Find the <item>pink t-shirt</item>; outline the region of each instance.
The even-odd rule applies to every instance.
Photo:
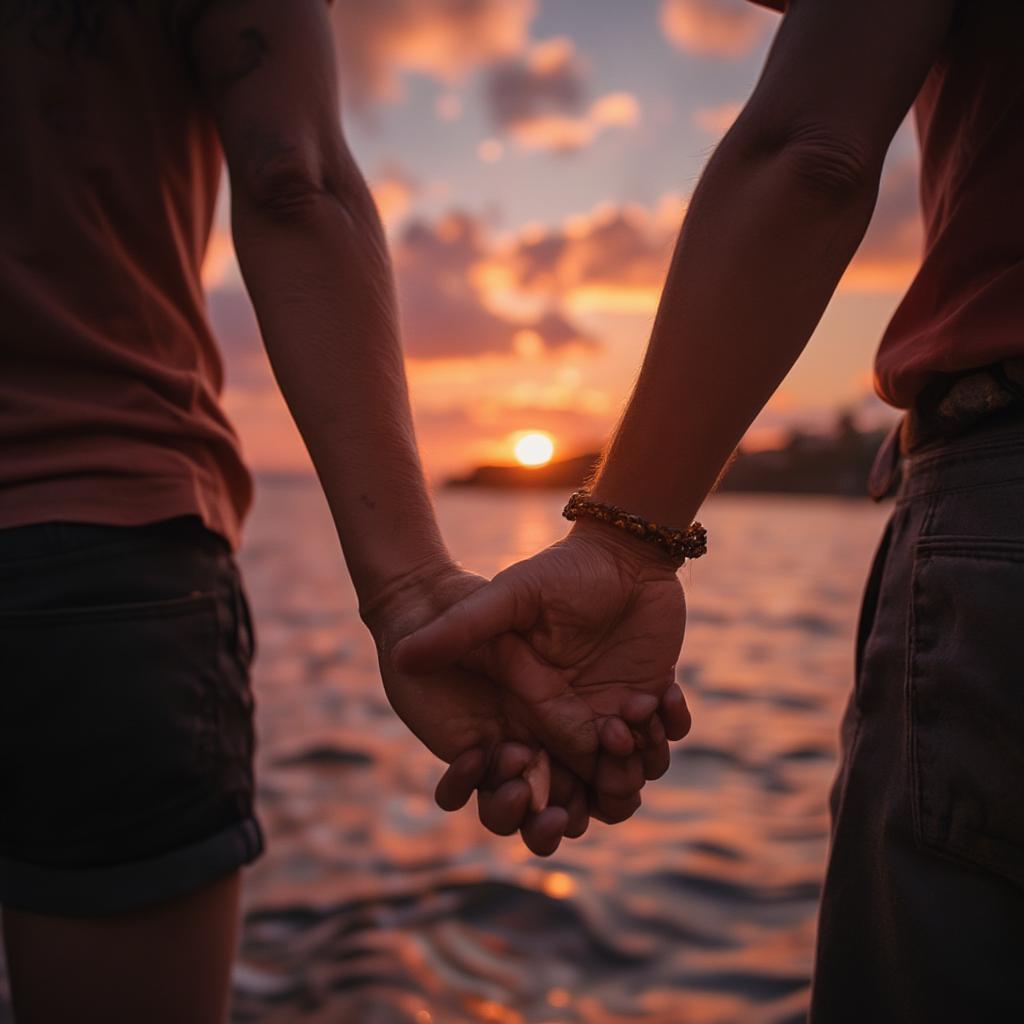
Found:
[[[102,5],[106,15],[94,39],[31,12],[0,29],[0,139],[4,139],[0,184],[0,528],[56,519],[130,526],[193,513],[237,547],[240,524],[251,502],[252,486],[233,430],[221,409],[222,362],[207,320],[200,275],[221,173],[221,154],[213,126],[190,82],[181,40],[169,27],[171,4]]]

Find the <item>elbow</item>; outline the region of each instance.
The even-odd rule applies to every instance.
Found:
[[[271,156],[250,162],[233,181],[233,188],[248,209],[265,218],[284,223],[303,223],[322,212],[325,202],[342,203],[345,191],[339,184],[340,176],[332,175],[325,161],[315,156],[308,155],[297,148],[283,147]]]
[[[882,157],[851,135],[835,128],[816,125],[803,125],[774,131],[753,132],[743,143],[748,155],[771,161],[791,184],[792,189],[811,202],[833,208],[861,207],[864,203],[873,204],[881,175]]]
[[[811,130],[797,133],[782,149],[781,156],[799,184],[808,194],[834,204],[844,206],[859,203],[875,195],[881,173],[881,161],[872,158],[864,146],[840,133],[827,130]]]
[[[319,204],[326,192],[322,176],[317,170],[316,165],[295,153],[287,153],[248,169],[243,174],[241,182],[234,185],[245,206],[260,215],[278,221],[301,221],[307,219]]]

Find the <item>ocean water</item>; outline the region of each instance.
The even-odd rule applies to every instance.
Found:
[[[382,695],[372,643],[361,623],[323,498],[313,480],[264,479],[240,556],[257,621],[258,801],[269,850],[246,874],[244,935],[234,978],[232,1024],[481,1024],[793,1024],[805,1019],[817,908],[827,846],[827,797],[836,761],[839,718],[851,683],[855,620],[862,582],[888,510],[860,500],[724,495],[711,499],[701,514],[710,536],[710,555],[682,570],[690,617],[678,673],[695,718],[692,734],[675,748],[671,771],[644,789],[644,806],[631,821],[612,827],[597,824],[548,860],[535,858],[514,838],[493,837],[479,825],[473,808],[445,815],[431,801],[441,768],[393,716]],[[487,576],[563,535],[562,495],[459,491],[437,496],[443,529],[457,558]],[[9,1020],[0,964],[0,1024]]]
[[[827,846],[827,797],[837,757],[838,722],[852,678],[854,628],[861,586],[887,511],[866,501],[730,495],[712,498],[701,515],[710,533],[711,554],[682,570],[690,617],[678,674],[694,714],[693,732],[675,750],[670,773],[644,790],[644,806],[630,822],[611,827],[598,824],[547,861],[531,856],[515,838],[493,837],[478,824],[473,806],[452,816],[436,809],[430,796],[441,769],[388,710],[377,675],[373,646],[360,622],[323,499],[312,481],[262,481],[242,560],[258,625],[259,802],[270,850],[248,874],[244,939],[235,979],[233,1021],[383,1024],[769,1024],[801,1021],[807,1006],[816,912]],[[439,494],[439,516],[456,558],[487,576],[563,535],[562,495],[459,491]]]

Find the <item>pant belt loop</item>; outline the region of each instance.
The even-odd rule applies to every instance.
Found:
[[[868,492],[873,501],[880,502],[895,493],[899,485],[902,474],[901,434],[903,427],[902,417],[889,431],[879,448],[868,476]]]

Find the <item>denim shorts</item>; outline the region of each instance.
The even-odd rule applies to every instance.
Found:
[[[920,448],[906,460],[901,489],[875,559],[865,593],[858,633],[855,683],[842,728],[842,762],[832,793],[832,842],[821,911],[811,1019],[822,1024],[931,1024],[1024,1020],[1024,637],[1024,417],[1018,414],[986,423],[959,437]]]
[[[98,916],[138,909],[179,897],[255,859],[263,849],[262,832],[253,811],[254,708],[249,676],[254,647],[251,617],[239,573],[227,543],[191,516],[139,527],[53,522],[0,530],[0,905],[54,915]]]

